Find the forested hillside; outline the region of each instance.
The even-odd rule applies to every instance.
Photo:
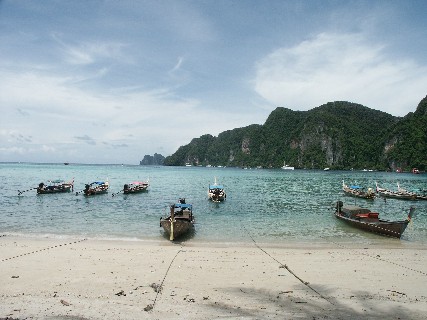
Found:
[[[294,111],[280,107],[274,110],[263,125],[252,125],[223,132],[216,137],[208,134],[194,139],[187,145],[181,147],[172,155],[165,159],[165,165],[183,165],[187,163],[194,165],[202,165],[277,168],[285,163],[297,168],[320,169],[326,167],[334,169],[362,169],[393,170],[400,168],[407,170],[415,166],[424,171],[427,166],[427,98],[423,98],[415,112],[401,118],[357,104],[348,102],[331,102],[308,111]]]

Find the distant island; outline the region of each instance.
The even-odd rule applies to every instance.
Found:
[[[420,171],[427,171],[427,96],[419,104],[415,112],[410,112],[404,117],[396,117],[384,112],[372,109],[362,105],[345,101],[330,102],[307,111],[294,111],[287,108],[279,107],[273,110],[263,125],[255,124],[222,132],[217,137],[207,134],[193,139],[189,144],[182,146],[173,154],[165,158],[164,165],[175,166],[191,165],[196,166],[215,166],[265,168],[280,168],[285,164],[300,169],[320,169],[329,168],[335,170],[371,170],[409,172],[416,168]]]
[[[165,158],[163,155],[155,153],[153,156],[149,155],[145,155],[143,159],[143,160],[140,161],[140,165],[163,165],[164,163]]]

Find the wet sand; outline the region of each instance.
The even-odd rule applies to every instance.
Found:
[[[158,241],[117,241],[82,239],[29,238],[6,235],[0,237],[0,318],[25,319],[270,319],[424,319],[427,312],[427,252],[423,247],[372,245],[327,242],[310,245],[304,244],[276,245],[251,242],[246,244],[226,243],[198,243],[191,241],[180,243],[171,243],[166,240]]]

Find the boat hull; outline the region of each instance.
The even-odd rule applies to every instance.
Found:
[[[178,219],[178,218],[174,220],[173,225],[173,239],[176,239],[186,234],[191,230],[194,228],[194,222],[193,220],[183,219]],[[165,219],[160,220],[160,224],[163,229],[168,236],[171,236],[171,218],[167,218]]]
[[[125,189],[123,191],[124,194],[133,194],[145,192],[147,191],[148,185],[147,186],[141,187],[136,187]]]
[[[218,195],[214,193],[210,192],[208,192],[208,199],[214,202],[220,202],[225,201],[226,197],[225,193],[221,194],[223,195]]]
[[[101,190],[89,189],[90,190],[85,190],[84,193],[85,196],[90,196],[97,195],[106,194],[108,193],[108,189]]]
[[[387,198],[399,199],[404,200],[416,200],[418,196],[411,194],[398,193],[391,191],[381,191],[377,193],[382,197]]]
[[[405,230],[409,222],[408,220],[402,221],[388,221],[380,220],[377,222],[366,222],[355,219],[353,219],[343,216],[336,212],[335,215],[339,220],[343,221],[349,225],[363,230],[382,235],[393,237],[400,238]]]
[[[49,187],[37,188],[37,194],[45,194],[62,193],[71,192],[72,188],[72,185],[63,185],[61,186]]]
[[[348,196],[365,199],[370,200],[376,199],[375,198],[375,194],[373,193],[357,192],[359,191],[349,190],[343,189],[344,194]]]

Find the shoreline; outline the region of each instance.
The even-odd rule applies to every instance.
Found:
[[[184,236],[173,243],[187,246],[206,247],[249,247],[259,245],[270,248],[280,248],[284,249],[289,248],[345,248],[349,249],[354,248],[364,248],[401,249],[422,249],[426,248],[426,242],[413,241],[403,238],[398,238],[383,236],[361,231],[361,237],[356,238],[334,237],[321,237],[317,239],[307,239],[299,240],[283,237],[278,241],[274,239],[255,239],[249,235],[244,239],[240,237],[233,239],[222,240],[202,239],[196,236]],[[158,237],[131,237],[88,235],[62,234],[40,233],[33,233],[27,234],[12,232],[0,232],[0,238],[5,237],[23,239],[63,241],[79,239],[84,239],[93,241],[108,242],[128,243],[155,244],[170,243],[169,237],[165,234]]]
[[[83,238],[37,238],[6,235],[0,237],[0,318],[26,319],[190,319],[234,318],[255,319],[265,318],[356,319],[363,318],[424,319],[427,308],[427,288],[423,285],[427,278],[427,249],[402,245],[385,246],[381,243],[365,244],[343,243],[288,244],[284,246],[251,242],[241,243],[205,243],[189,241],[180,243],[147,240],[137,241],[87,239]]]

